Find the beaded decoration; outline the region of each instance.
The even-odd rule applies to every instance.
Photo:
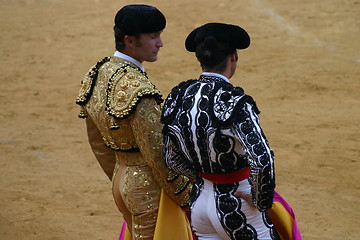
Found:
[[[151,83],[147,77],[141,70],[137,69],[128,64],[123,64],[120,68],[119,67],[109,80],[107,91],[106,108],[108,115],[116,119],[122,119],[129,115],[135,108],[138,102],[142,97],[149,96],[153,96],[159,104],[163,101],[162,96],[159,90]]]
[[[85,118],[88,116],[84,107],[87,102],[88,102],[92,94],[92,92],[94,88],[98,74],[99,68],[105,63],[109,61],[110,61],[110,57],[105,57],[105,58],[95,64],[85,76],[83,80],[81,82],[81,87],[79,91],[79,94],[76,100],[76,104],[80,105],[81,107],[80,112],[78,116],[80,118]]]

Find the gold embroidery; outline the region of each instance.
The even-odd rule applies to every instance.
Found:
[[[140,86],[140,82],[136,80],[135,80],[131,83],[132,85],[132,87],[136,88]]]
[[[120,91],[116,93],[117,96],[116,97],[118,98],[118,102],[122,102],[122,101],[126,100],[127,96],[126,92],[122,91]]]
[[[80,118],[84,118],[88,117],[88,116],[84,107],[82,106],[80,106],[80,111],[78,117]]]
[[[115,170],[124,175],[119,186],[120,193],[126,206],[126,210],[130,212],[132,216],[133,236],[144,236],[147,240],[153,232],[156,221],[161,188],[156,178],[162,178],[161,185],[166,184],[166,176],[167,170],[162,159],[162,140],[160,118],[160,109],[157,105],[161,98],[160,92],[150,83],[145,74],[132,64],[120,58],[111,57],[109,61],[104,63],[98,70],[97,78],[91,77],[84,81],[81,97],[78,99],[82,109],[82,115],[88,115],[94,123],[101,134],[106,145],[115,150],[127,150],[141,147],[141,152],[124,153],[120,151],[116,152],[116,161]],[[155,176],[152,167],[157,168],[156,163],[163,167],[155,171],[157,175],[164,173],[165,177]],[[130,116],[140,114],[146,117],[139,117],[135,124]],[[175,186],[164,186],[171,193],[175,192]],[[156,155],[155,163],[148,164],[148,159]],[[143,126],[151,124],[159,127],[149,129]],[[154,97],[140,99],[149,94]],[[149,142],[150,146],[143,145],[143,142]],[[138,105],[134,113],[135,105]]]
[[[186,205],[189,201],[190,192],[192,187],[187,177],[178,175],[174,176],[175,174],[167,169],[163,161],[162,148],[162,136],[161,132],[162,126],[159,122],[161,111],[152,99],[143,99],[137,108],[136,112],[129,117],[132,124],[132,128],[135,134],[134,136],[140,146],[142,146],[141,152],[147,164],[151,167],[157,182],[159,182],[162,188],[166,190],[172,198],[182,206]],[[172,179],[172,181],[168,181],[168,179]]]
[[[107,101],[106,101],[108,114],[118,119],[121,119],[129,115],[129,114],[134,108],[141,97],[148,95],[152,95],[161,98],[161,93],[155,87],[148,79],[144,73],[140,70],[131,66],[126,64],[122,64],[111,78],[109,81],[109,86],[107,92]]]
[[[99,69],[102,65],[109,61],[110,61],[110,57],[106,57],[100,61],[93,66],[85,76],[81,83],[81,88],[80,88],[78,96],[76,100],[76,103],[80,105],[85,105],[89,99],[91,97],[93,88],[95,84]]]
[[[154,215],[156,215],[160,193],[160,188],[153,176],[151,169],[147,166],[128,166],[126,171],[125,180],[123,188],[124,199],[130,210],[134,215],[139,215],[139,213],[143,213],[147,212],[152,219]]]
[[[112,130],[116,130],[120,128],[120,126],[119,126],[117,121],[115,120],[117,119],[111,118],[110,121],[110,129]]]
[[[80,110],[79,117],[84,118],[90,115],[104,138],[105,144],[113,150],[128,150],[138,148],[134,136],[133,136],[131,127],[125,117],[127,117],[135,107],[142,96],[150,94],[160,101],[161,97],[160,93],[139,68],[131,63],[123,59],[115,57],[108,57],[99,62],[91,68],[84,78],[77,98],[76,103],[80,105]]]
[[[116,152],[117,159],[116,170],[120,166],[126,168],[123,182],[120,186],[120,191],[127,209],[132,214],[133,230],[134,235],[148,237],[153,228],[148,226],[155,226],[160,195],[161,186],[181,205],[188,204],[191,185],[185,184],[188,179],[180,177],[176,182],[167,182],[167,175],[169,171],[164,164],[162,153],[162,126],[159,121],[161,110],[159,105],[161,97],[160,93],[148,79],[145,74],[132,64],[120,58],[111,57],[109,61],[104,63],[99,69],[96,81],[89,82],[95,77],[85,80],[80,101],[83,108],[83,115],[89,115],[100,132],[106,145],[115,150],[127,150],[140,147],[141,152],[134,153]],[[150,98],[143,98],[140,102],[141,98],[148,95],[154,96]]]

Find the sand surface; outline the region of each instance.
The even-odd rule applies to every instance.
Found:
[[[175,84],[186,79],[199,77],[200,68],[193,55],[184,49],[184,39],[192,29],[207,22],[217,21],[241,25],[247,30],[252,38],[251,48],[239,52],[238,71],[232,80],[233,84],[242,86],[248,94],[253,96],[262,112],[260,116],[263,129],[276,156],[277,189],[292,205],[297,215],[299,225],[304,240],[318,240],[359,239],[360,211],[360,134],[360,0],[328,0],[324,1],[302,0],[215,0],[142,1],[155,5],[168,17],[167,27],[162,35],[165,44],[156,63],[145,63],[148,75],[165,96]],[[112,27],[114,14],[120,7],[133,1],[87,0],[20,0],[14,1],[0,0],[0,87],[0,240],[116,240],[123,219],[113,202],[110,183],[94,158],[88,145],[83,120],[77,119],[78,107],[74,104],[82,77],[94,63],[114,52]]]

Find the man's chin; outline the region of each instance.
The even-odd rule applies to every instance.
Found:
[[[158,57],[156,56],[151,58],[150,58],[146,61],[149,62],[154,62],[158,60]]]

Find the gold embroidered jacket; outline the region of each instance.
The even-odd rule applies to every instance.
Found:
[[[106,174],[112,178],[117,166],[147,165],[151,167],[153,176],[159,184],[178,204],[183,206],[188,204],[191,187],[188,177],[178,175],[166,168],[162,151],[162,126],[160,122],[162,96],[160,92],[149,80],[145,73],[132,63],[123,59],[114,56],[104,58],[91,68],[81,83],[81,87],[76,102],[81,108],[79,118],[87,118],[87,126],[89,141],[95,155]],[[129,153],[125,159],[118,158],[114,151]],[[141,157],[132,158],[132,153],[140,152]]]

